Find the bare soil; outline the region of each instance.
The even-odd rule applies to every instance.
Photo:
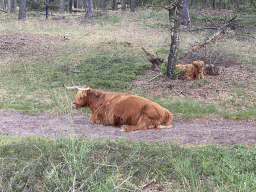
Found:
[[[208,144],[231,145],[237,144],[248,145],[256,145],[256,123],[252,121],[236,121],[223,119],[199,120],[195,120],[191,121],[187,120],[175,120],[171,123],[175,126],[170,129],[160,129],[142,130],[130,132],[120,132],[121,128],[101,125],[92,125],[90,122],[90,116],[86,115],[74,115],[76,116],[64,115],[55,117],[45,114],[30,115],[26,114],[21,114],[17,112],[0,112],[0,135],[17,135],[22,136],[35,135],[55,137],[60,136],[66,136],[70,134],[91,138],[107,138],[113,140],[124,139],[135,141],[144,141],[154,142],[158,141],[165,142],[174,141],[183,144]]]

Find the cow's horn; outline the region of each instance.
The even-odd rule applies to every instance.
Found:
[[[73,87],[74,87],[79,90],[83,91],[86,90],[90,90],[90,87],[85,88],[81,88],[81,86],[75,86],[72,80]]]
[[[76,87],[66,87],[63,83],[63,87],[65,87],[67,89],[76,89]]]

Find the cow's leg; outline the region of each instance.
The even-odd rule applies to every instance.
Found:
[[[156,125],[152,124],[152,120],[147,117],[147,115],[143,114],[145,115],[141,115],[141,116],[138,120],[136,125],[127,125],[126,127],[122,128],[121,132],[122,131],[128,131],[143,130],[151,129],[156,128]]]
[[[120,130],[123,131],[132,131],[139,130],[141,129],[137,126],[133,126],[129,125],[124,127]]]
[[[174,127],[173,125],[169,125],[165,126],[166,125],[158,125],[157,128],[162,129],[166,129]]]

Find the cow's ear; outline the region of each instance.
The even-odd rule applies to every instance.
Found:
[[[192,64],[194,65],[198,65],[198,61],[193,61]]]
[[[94,91],[94,94],[96,97],[100,97],[101,95],[101,93],[97,91]]]

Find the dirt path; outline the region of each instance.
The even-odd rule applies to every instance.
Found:
[[[191,121],[185,120],[177,121],[173,121],[174,128],[168,129],[158,129],[143,131],[125,132],[121,132],[119,128],[108,126],[90,124],[90,117],[82,115],[71,116],[65,115],[57,117],[41,114],[34,116],[25,114],[15,113],[0,112],[0,135],[18,135],[23,136],[37,134],[43,136],[55,136],[71,134],[81,135],[90,138],[101,138],[120,139],[125,138],[128,140],[136,140],[143,141],[141,140],[154,141],[176,141],[182,144],[194,144],[198,143],[201,144],[210,143],[224,145],[232,145],[236,144],[251,145],[256,144],[256,123],[248,121],[236,121],[220,119],[204,121]]]

